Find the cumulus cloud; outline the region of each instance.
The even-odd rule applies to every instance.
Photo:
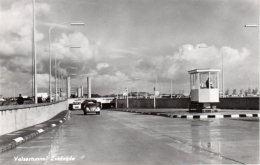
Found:
[[[29,55],[31,50],[32,20],[32,7],[31,3],[21,2],[22,1],[18,1],[14,3],[13,3],[9,9],[3,10],[0,11],[0,25],[1,29],[0,34],[0,41],[1,45],[0,54],[9,55]],[[47,4],[43,3],[39,3],[36,8],[37,14],[43,15],[48,13],[50,9],[50,8]],[[42,40],[44,36],[43,34],[37,31],[36,32],[36,41]]]
[[[31,2],[21,1],[14,1],[11,5],[5,8],[1,6],[0,15],[0,28],[1,26],[0,35],[0,51],[1,61],[0,59],[2,73],[1,78],[2,81],[1,86],[4,86],[6,90],[7,88],[19,90],[28,93],[30,84],[32,63],[31,58],[32,42],[32,6]],[[51,7],[45,3],[37,3],[36,8],[36,17],[42,17],[48,13]],[[36,42],[43,40],[44,34],[36,29]],[[5,95],[12,95],[14,94],[5,90]],[[38,23],[36,20],[36,25]]]
[[[177,85],[182,84],[187,86],[189,82],[188,79],[188,71],[194,69],[202,69],[211,68],[222,69],[222,55],[223,59],[226,79],[226,84],[231,84],[235,82],[241,81],[241,74],[246,75],[247,73],[257,69],[257,66],[249,66],[245,61],[251,61],[251,53],[247,48],[237,49],[226,46],[219,48],[215,46],[208,46],[205,44],[191,45],[193,44],[186,44],[181,46],[178,50],[171,55],[162,56],[158,56],[151,58],[145,58],[141,59],[137,62],[136,66],[139,72],[149,72],[151,76],[155,77],[157,75],[161,82],[169,82],[172,78]]]
[[[109,64],[107,63],[98,63],[97,66],[97,70],[101,70],[101,69],[109,67]]]

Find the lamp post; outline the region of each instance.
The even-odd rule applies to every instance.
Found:
[[[172,93],[173,95],[172,88],[173,88],[172,85],[172,78],[171,80],[171,94],[170,98],[172,99]]]
[[[258,24],[249,24],[245,25],[245,27],[248,27],[251,28],[249,27],[258,28],[258,42],[260,42],[260,27],[259,29],[260,25]],[[260,72],[258,72],[258,80],[259,78],[258,82],[260,82]],[[258,10],[260,13],[260,3],[259,1],[258,6],[259,10]],[[260,22],[260,15],[259,17],[259,24]],[[259,51],[259,57],[260,55],[260,49]],[[260,63],[260,57],[258,62]]]
[[[32,0],[33,6],[33,18],[32,22],[33,20],[32,35],[32,86],[33,94],[31,95],[34,95],[34,103],[36,104],[38,103],[37,96],[37,77],[36,79],[37,72],[36,55],[36,49],[35,32],[35,0]]]
[[[156,75],[156,78],[154,88],[154,92],[153,105],[154,109],[156,109],[156,92],[157,88],[156,90],[157,86],[158,77]]]
[[[224,91],[225,90],[224,85],[224,52],[221,53],[222,69],[222,97],[224,97],[225,96]]]
[[[49,94],[50,100],[51,102],[52,95],[51,80],[51,73],[52,67],[51,68],[52,51],[51,53],[52,49],[52,43],[51,45],[52,41],[51,43],[52,38],[51,37],[52,31],[54,27],[55,26],[50,26],[48,31],[49,35]],[[56,78],[57,74],[55,70],[55,102],[57,98],[56,99],[57,91],[57,85]],[[70,23],[71,26],[75,26],[73,25],[79,26],[83,26],[86,24],[84,23],[79,22],[77,23]],[[73,46],[70,48],[81,48],[78,46]],[[56,67],[56,53],[55,55],[55,69]]]
[[[119,98],[118,93],[119,88],[116,88],[116,105],[115,105],[117,110],[118,107],[118,102],[117,102]]]
[[[221,80],[222,84],[221,83],[222,86],[222,97],[224,97],[224,52],[220,52],[221,58],[221,76],[222,82]],[[197,48],[208,48],[208,46],[200,46]]]
[[[127,94],[126,98],[127,102],[127,110],[129,107],[129,103],[128,90],[128,86],[126,89],[126,94]]]

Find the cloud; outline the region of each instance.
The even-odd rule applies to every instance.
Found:
[[[53,43],[52,44],[53,53],[56,54],[57,58],[58,59],[62,59],[63,61],[65,57],[67,60],[77,59],[78,60],[88,60],[94,57],[94,49],[92,45],[90,44],[89,40],[83,33],[79,32],[75,32],[73,33],[67,34],[63,33],[60,39],[59,39]],[[80,47],[78,48],[71,48],[73,47]]]
[[[235,82],[242,82],[241,75],[245,76],[249,73],[253,73],[257,78],[257,73],[252,71],[257,70],[258,66],[251,66],[250,61],[252,61],[253,57],[251,53],[248,49],[244,48],[240,49],[236,49],[231,47],[225,46],[219,48],[213,45],[208,47],[206,44],[199,44],[195,45],[189,44],[184,44],[176,51],[171,55],[151,57],[149,58],[143,58],[137,61],[136,67],[137,69],[135,72],[140,75],[144,75],[146,79],[153,81],[156,76],[163,83],[168,83],[172,78],[176,86],[180,86],[182,83],[183,87],[182,88],[188,87],[189,81],[188,71],[193,69],[214,68],[218,69],[222,69],[222,55],[223,57],[226,81],[227,86],[229,86]],[[250,76],[252,82],[256,82],[258,80],[254,76]],[[240,83],[236,83],[238,87],[242,87]],[[134,75],[134,73],[131,74]]]
[[[14,96],[14,93],[7,90],[11,89],[15,89],[17,93],[19,91],[29,94],[30,92],[30,86],[32,63],[32,52],[31,54],[32,46],[32,6],[31,2],[21,1],[13,1],[10,5],[5,7],[1,6],[0,15],[0,28],[1,26],[0,35],[0,52],[1,60],[0,58],[1,68],[1,86],[5,88],[1,92],[1,94]],[[38,19],[48,14],[50,10],[50,6],[45,3],[37,3],[36,8],[36,42],[41,42],[44,38],[44,34],[37,30]],[[37,51],[42,49],[41,46],[37,47]],[[42,52],[36,52],[40,54]]]
[[[68,7],[68,3],[56,3],[49,5],[44,2],[37,2],[36,9],[37,13],[36,22],[38,83],[40,88],[48,88],[49,58],[48,42],[46,38],[48,31],[46,27],[53,26],[57,28],[53,34],[52,43],[52,68],[54,68],[54,59],[55,55],[61,68],[57,69],[64,74],[88,74],[93,77],[93,85],[98,93],[104,93],[109,92],[117,86],[125,87],[125,81],[130,79],[132,86],[152,89],[156,78],[158,83],[165,87],[159,90],[166,90],[172,78],[175,87],[180,89],[189,88],[189,75],[186,71],[197,68],[221,68],[222,56],[224,61],[225,79],[226,87],[241,86],[245,85],[250,86],[258,83],[259,64],[256,59],[257,45],[254,33],[247,30],[241,32],[241,22],[255,22],[255,9],[240,17],[244,20],[233,19],[240,13],[252,5],[245,2],[248,6],[239,4],[238,10],[229,10],[235,3],[231,2],[224,5],[217,3],[199,3],[194,9],[194,4],[180,1],[163,1],[154,7],[154,3],[142,3],[141,8],[130,9],[129,6],[125,6],[126,15],[120,15],[121,10],[109,11],[110,14],[97,18],[95,11],[86,9],[80,13],[76,12],[77,4]],[[6,1],[4,6],[0,8],[0,57],[0,63],[3,77],[1,81],[6,90],[14,86],[30,92],[31,68],[31,47],[32,7],[29,1]],[[77,14],[85,15],[88,25],[87,32],[73,32],[68,28],[52,22],[64,22],[64,17],[69,18],[76,17]],[[107,13],[107,5],[102,4],[98,6],[100,13]],[[70,46],[80,46],[80,49],[71,49]],[[123,8],[119,2],[114,8]],[[170,20],[177,19],[178,25]],[[201,19],[201,16],[205,16],[210,19]],[[205,43],[196,44],[198,40]],[[169,6],[177,8],[173,11]],[[190,21],[182,21],[187,17]],[[140,77],[140,81],[133,80]],[[231,25],[229,19],[234,21]],[[21,84],[26,84],[24,89]],[[203,22],[204,28],[200,28]],[[240,39],[232,36],[240,36]],[[140,6],[139,2],[134,4]],[[190,12],[181,13],[186,10]],[[54,69],[51,75],[54,76]],[[143,6],[146,9],[144,13]],[[77,69],[69,69],[73,67]],[[150,16],[154,16],[159,19]]]
[[[19,1],[14,3],[13,3],[9,9],[3,10],[0,11],[0,25],[1,29],[0,34],[0,41],[1,45],[0,54],[8,55],[12,56],[19,55],[26,55],[30,54],[31,49],[32,22],[32,7],[31,3],[27,3]],[[49,5],[48,5],[44,3],[38,3],[36,9],[37,13],[37,17],[39,15],[44,15],[48,13],[50,9]],[[36,41],[40,41],[44,38],[43,34],[37,31],[36,32]]]
[[[109,64],[107,63],[98,63],[97,66],[97,70],[101,70],[101,69],[109,67]]]

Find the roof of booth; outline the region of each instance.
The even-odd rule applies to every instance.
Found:
[[[188,71],[189,74],[197,73],[204,72],[220,72],[220,69],[196,69]]]

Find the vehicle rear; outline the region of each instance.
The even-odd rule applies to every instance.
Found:
[[[86,100],[81,104],[81,108],[83,111],[84,115],[86,115],[90,113],[94,113],[98,115],[100,115],[100,109],[101,111],[100,103],[99,103],[95,100]]]

